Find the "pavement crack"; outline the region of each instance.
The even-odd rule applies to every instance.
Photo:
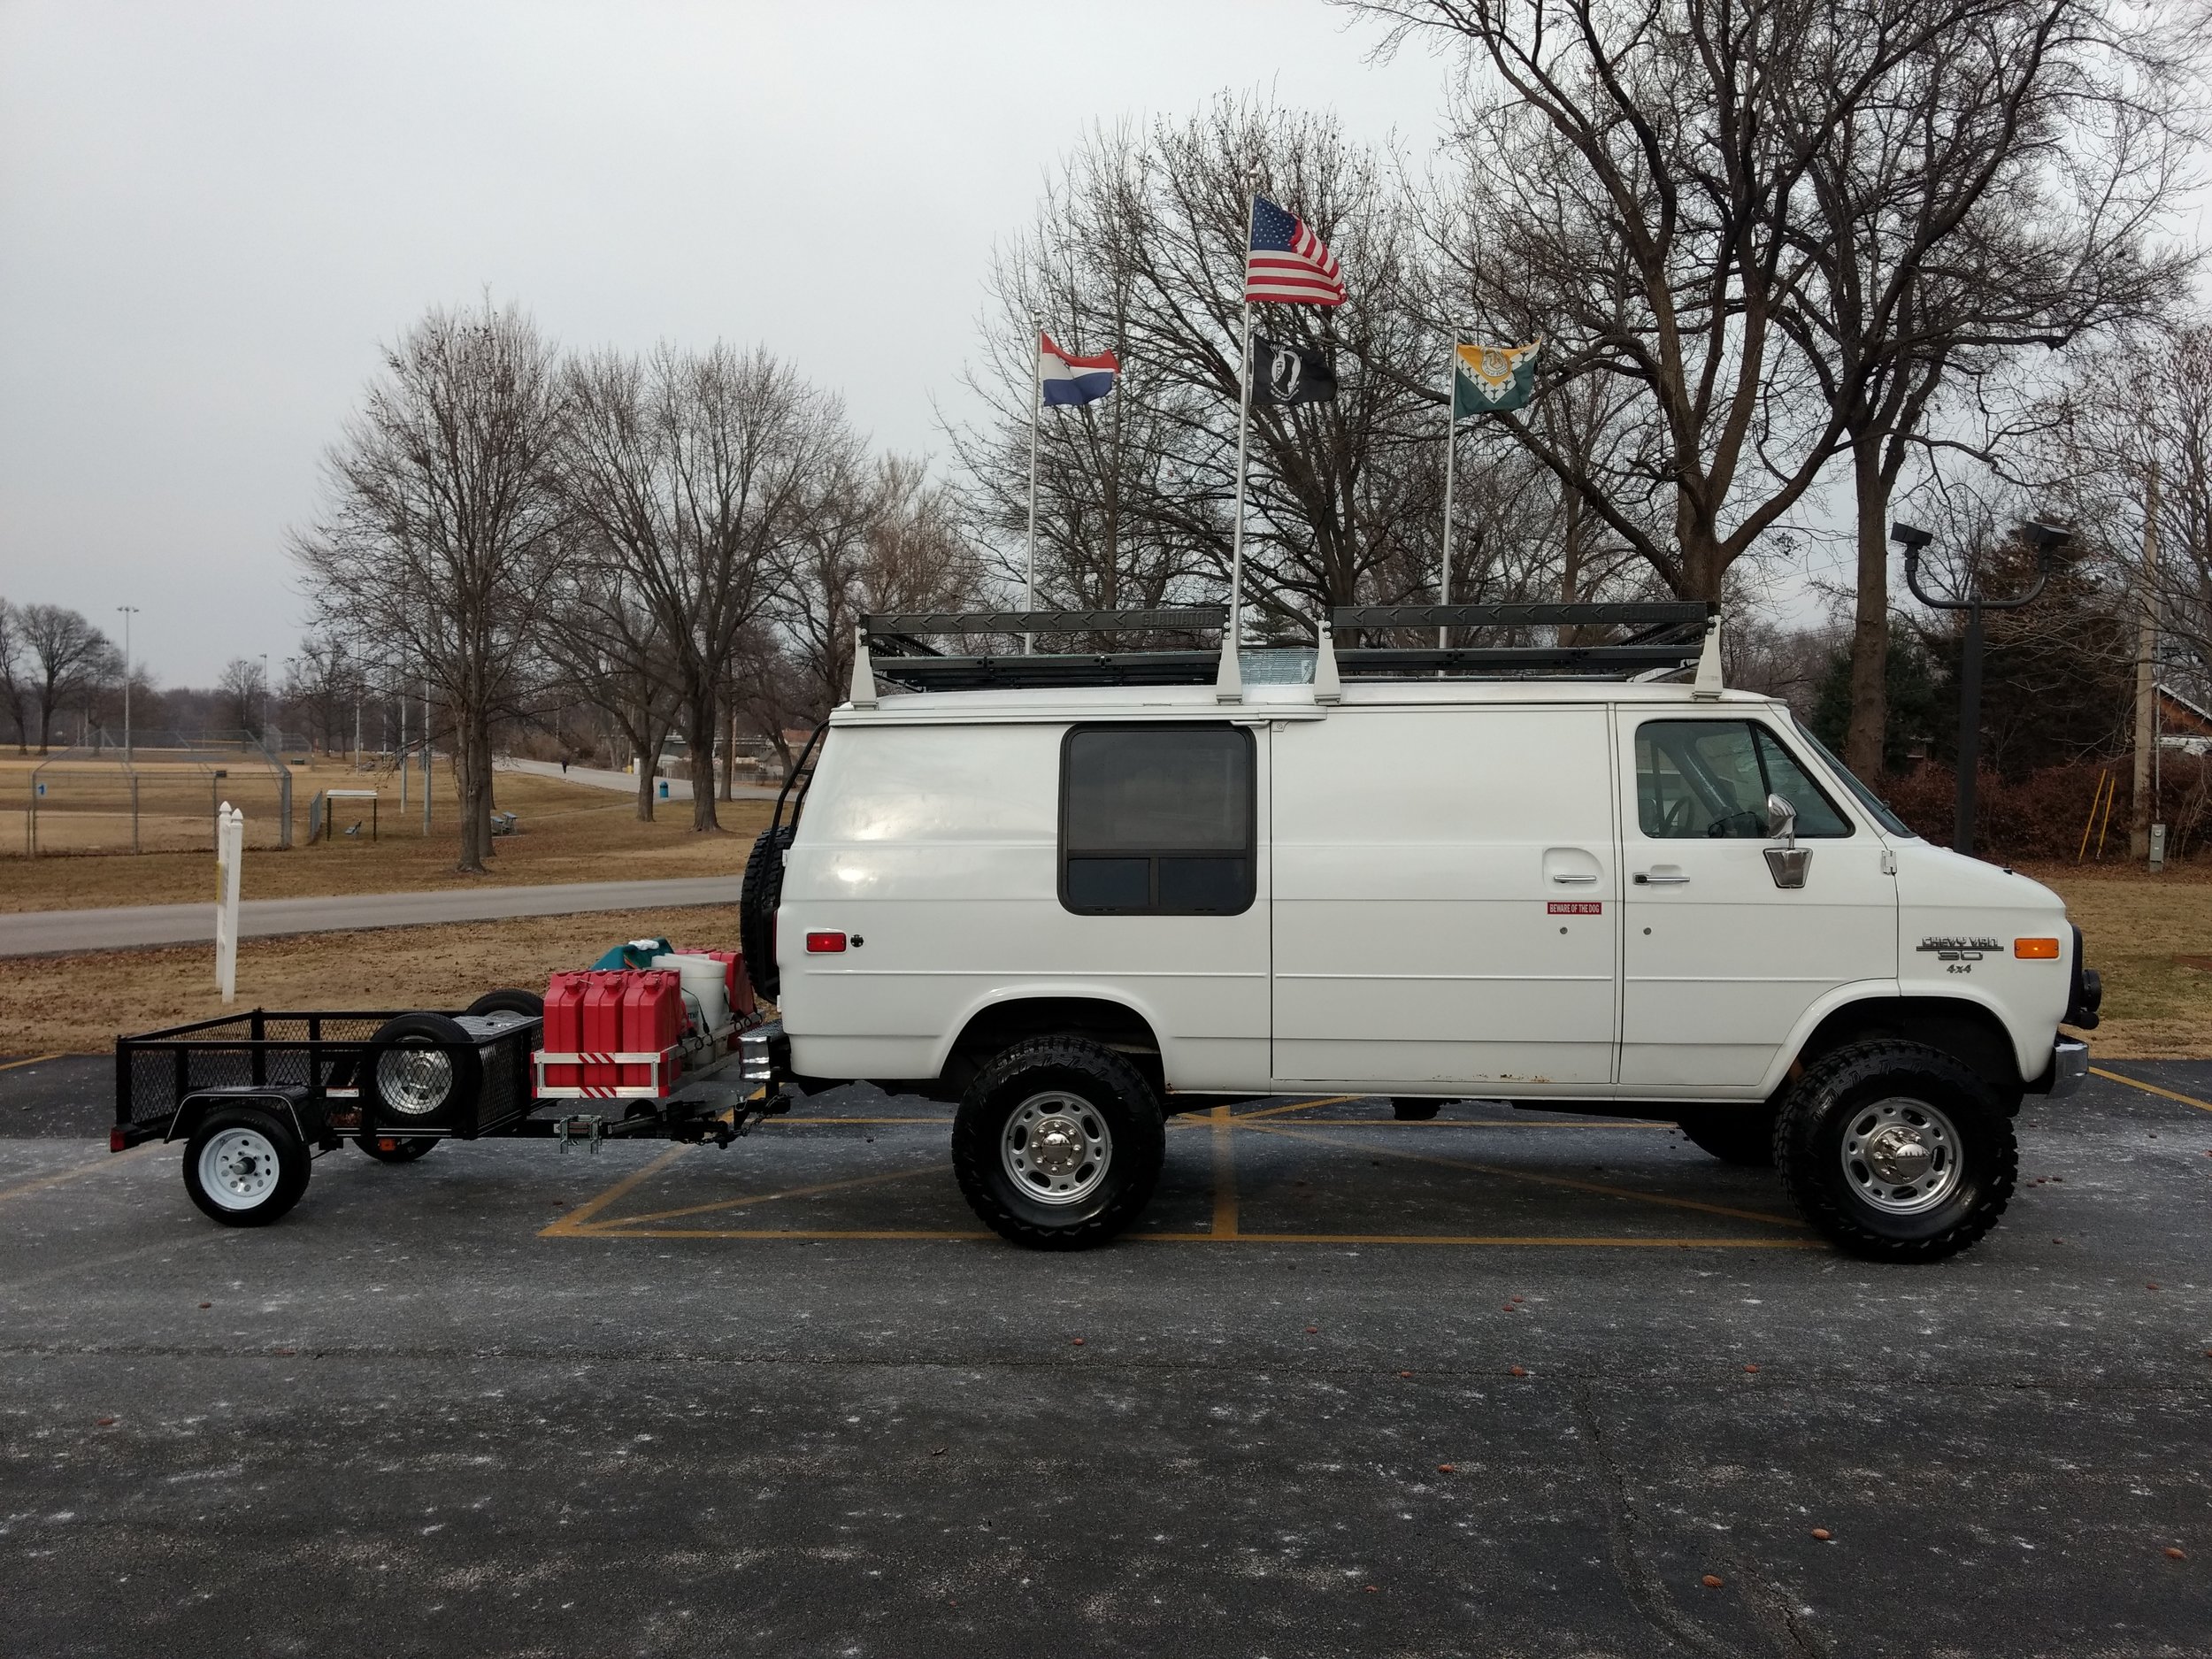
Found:
[[[1617,1578],[1638,1611],[1656,1631],[1696,1652],[1720,1659],[1742,1659],[1739,1650],[1700,1625],[1675,1603],[1663,1579],[1647,1562],[1638,1544],[1639,1518],[1624,1471],[1611,1452],[1586,1379],[1572,1380],[1568,1390],[1571,1417],[1581,1432],[1589,1464],[1599,1480],[1612,1561]]]

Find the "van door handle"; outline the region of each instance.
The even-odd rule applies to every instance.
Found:
[[[1556,884],[1587,884],[1598,882],[1600,877],[1594,873],[1574,873],[1555,872],[1550,879]]]
[[[1668,874],[1644,872],[1638,872],[1632,877],[1636,885],[1666,885],[1686,884],[1690,879],[1689,876],[1680,873]]]

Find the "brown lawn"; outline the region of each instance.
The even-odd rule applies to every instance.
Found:
[[[754,837],[766,823],[772,803],[754,800],[718,803],[724,834],[693,833],[689,802],[662,802],[654,823],[639,823],[630,796],[527,774],[500,772],[495,787],[498,809],[518,813],[521,833],[495,840],[495,857],[486,877],[464,876],[456,870],[457,828],[450,776],[442,773],[434,780],[432,835],[422,835],[419,802],[404,814],[388,780],[380,808],[380,839],[338,839],[305,846],[306,802],[315,789],[360,783],[342,766],[324,766],[296,778],[296,846],[288,852],[254,847],[255,805],[246,802],[250,839],[242,874],[242,897],[248,899],[620,879],[739,874]],[[0,912],[196,902],[214,896],[215,863],[211,850],[24,856],[19,826],[12,842],[0,833]],[[342,828],[367,812],[349,806],[339,820]]]
[[[2084,929],[2086,961],[2101,973],[2105,988],[2101,1025],[2090,1037],[2093,1058],[2212,1058],[2212,866],[2193,863],[2154,875],[2135,867],[2024,865],[2022,872],[2047,883],[2066,900],[2071,919]]]

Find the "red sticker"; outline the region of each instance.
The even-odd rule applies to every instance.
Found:
[[[1548,913],[1556,915],[1595,916],[1603,914],[1602,902],[1579,901],[1555,901],[1548,902]]]

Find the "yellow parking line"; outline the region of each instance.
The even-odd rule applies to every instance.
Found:
[[[1750,1239],[1701,1237],[1565,1237],[1538,1235],[1461,1235],[1241,1233],[1231,1240],[1202,1233],[1144,1233],[1124,1235],[1134,1240],[1171,1243],[1313,1244],[1355,1246],[1382,1245],[1444,1245],[1485,1247],[1550,1246],[1581,1248],[1625,1248],[1809,1249],[1826,1248],[1818,1240],[1808,1239]]]
[[[1243,1122],[1325,1106],[1345,1103],[1363,1097],[1341,1095],[1307,1100],[1252,1111],[1234,1114],[1235,1121]],[[1228,1109],[1217,1107],[1216,1112]]]
[[[1662,1206],[1793,1228],[1804,1225],[1793,1217],[1673,1197],[1561,1176],[1552,1175],[1372,1146],[1368,1150],[1382,1152],[1385,1156],[1604,1195],[1623,1197]],[[1340,1141],[1279,1125],[1267,1125],[1256,1132],[1341,1148]]]
[[[64,1057],[64,1054],[58,1051],[0,1064],[0,1071],[21,1068]]]
[[[1231,1109],[1225,1104],[1211,1110],[1211,1124],[1214,1199],[1211,1230],[1212,1237],[1226,1240],[1237,1237],[1239,1227],[1233,1128]]]
[[[149,1141],[121,1154],[104,1155],[67,1170],[35,1179],[0,1191],[0,1202],[17,1196],[42,1190],[139,1158],[164,1148],[165,1142]]]
[[[687,1144],[677,1144],[642,1167],[540,1231],[540,1237],[575,1236],[586,1233],[585,1224],[589,1218],[693,1148]]]
[[[742,1208],[772,1202],[886,1183],[942,1171],[943,1164],[933,1164],[910,1169],[831,1181],[795,1188],[640,1215],[615,1217],[578,1230],[597,1233],[615,1229],[625,1229],[639,1224],[678,1219],[688,1216]]]
[[[2204,1110],[2212,1112],[2212,1103],[2202,1100],[2096,1067],[2093,1066],[2089,1068],[2092,1075]]]
[[[1438,1119],[1414,1121],[1379,1118],[1375,1119],[1301,1119],[1299,1127],[1344,1127],[1402,1129],[1406,1130],[1478,1127],[1494,1127],[1592,1130],[1624,1129],[1647,1130],[1672,1130],[1675,1125],[1654,1121],[1629,1120],[1598,1122],[1563,1121],[1548,1122],[1522,1119]]]
[[[987,1231],[909,1229],[835,1230],[832,1229],[760,1229],[757,1230],[646,1228],[634,1229],[611,1227],[557,1234],[549,1231],[540,1235],[606,1240],[628,1239],[717,1239],[757,1240],[779,1240],[890,1241],[919,1240],[973,1240],[992,1239],[997,1236]]]

